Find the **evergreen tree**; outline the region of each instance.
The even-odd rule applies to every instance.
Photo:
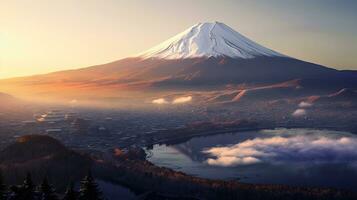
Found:
[[[79,200],[102,200],[102,194],[98,187],[97,183],[96,183],[91,174],[91,172],[89,172],[87,176],[81,181],[80,189]]]
[[[34,200],[35,198],[35,185],[34,185],[32,180],[31,175],[29,172],[26,176],[25,180],[24,180],[23,184],[20,189],[21,193],[21,197],[22,197],[27,200]]]
[[[62,200],[77,200],[77,195],[78,197],[77,191],[74,190],[74,185],[72,181],[67,188],[67,189],[64,196]]]
[[[3,177],[1,171],[0,172],[0,200],[6,200],[7,198],[7,189],[5,185],[3,183]]]
[[[32,181],[31,177],[32,176],[28,173],[22,185],[18,186],[11,186],[10,188],[11,192],[9,200],[35,200],[35,187]]]
[[[54,188],[49,183],[47,177],[45,177],[41,185],[40,186],[41,198],[39,199],[44,200],[58,200],[57,196],[56,196]]]

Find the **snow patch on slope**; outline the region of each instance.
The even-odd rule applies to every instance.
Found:
[[[193,58],[202,57],[226,57],[247,59],[262,56],[267,56],[271,57],[275,56],[282,57],[286,57],[286,56],[264,47],[254,42],[242,35],[223,23],[217,22],[212,23],[199,23],[193,26],[181,33],[150,49],[140,54],[139,57],[146,58],[175,59]]]

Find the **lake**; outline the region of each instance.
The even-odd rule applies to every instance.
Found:
[[[249,183],[285,184],[303,186],[317,186],[343,188],[356,190],[357,186],[357,136],[346,132],[323,130],[301,129],[275,129],[273,130],[266,130],[232,133],[193,138],[183,143],[168,146],[166,145],[154,145],[153,149],[147,150],[149,154],[148,160],[159,166],[163,166],[195,176],[213,179],[238,180]]]

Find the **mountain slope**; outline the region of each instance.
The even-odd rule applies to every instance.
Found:
[[[112,97],[120,95],[130,97],[126,92],[135,93],[142,96],[154,92],[185,90],[202,90],[223,89],[230,85],[268,85],[294,80],[299,80],[300,86],[306,90],[311,90],[326,94],[344,88],[357,88],[357,73],[353,71],[340,71],[319,65],[306,62],[286,56],[264,47],[243,36],[226,25],[217,22],[213,23],[199,23],[159,45],[135,57],[124,59],[110,63],[74,70],[70,70],[41,75],[4,80],[0,80],[0,90],[10,93],[21,95],[26,94],[38,97],[51,96],[75,98],[88,97]]]

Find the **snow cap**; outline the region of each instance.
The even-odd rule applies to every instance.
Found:
[[[198,23],[173,37],[154,47],[140,54],[139,57],[146,58],[177,59],[204,57],[225,57],[249,59],[260,56],[279,57],[287,57],[282,54],[276,52],[260,45],[247,38],[223,23],[217,22],[213,22],[209,23]]]

